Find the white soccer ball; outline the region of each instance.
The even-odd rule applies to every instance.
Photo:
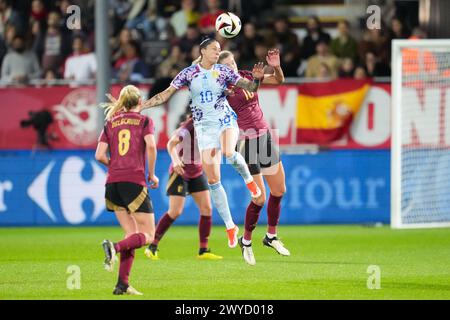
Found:
[[[225,38],[232,38],[238,35],[241,29],[241,21],[239,17],[234,14],[230,12],[226,13],[223,13],[217,17],[215,25],[216,29],[219,34],[220,35]]]

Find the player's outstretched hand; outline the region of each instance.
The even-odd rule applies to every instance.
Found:
[[[117,103],[117,99],[109,93],[106,93],[105,96],[109,99],[111,103]],[[125,110],[127,109],[123,108],[118,111],[127,111]]]
[[[225,96],[234,96],[235,94],[235,86],[232,86],[228,88],[224,91]]]
[[[264,63],[262,62],[258,62],[254,67],[252,71],[252,74],[255,79],[260,79],[260,80],[264,78]]]
[[[159,185],[159,178],[155,175],[149,175],[148,177],[148,181],[150,184],[150,188],[153,189],[157,189]]]
[[[266,60],[269,66],[274,67],[280,67],[280,54],[279,49],[275,48],[269,50],[267,55]]]
[[[106,97],[111,101],[109,102],[116,103],[117,101],[117,99],[109,93],[104,94],[106,95]]]
[[[181,176],[184,174],[184,166],[185,166],[183,162],[181,161],[178,162],[173,164],[173,168],[176,173]]]

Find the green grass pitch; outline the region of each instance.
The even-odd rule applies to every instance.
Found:
[[[214,227],[210,240],[210,246],[214,252],[225,257],[220,261],[200,261],[196,259],[198,238],[197,227],[174,225],[160,244],[160,261],[150,261],[144,255],[144,249],[138,249],[130,280],[133,286],[144,293],[144,297],[113,296],[112,292],[117,276],[117,264],[113,274],[106,272],[102,267],[103,255],[100,243],[103,239],[120,240],[122,233],[119,227],[71,228],[0,228],[0,299],[172,299],[176,300],[191,299],[243,299],[247,300],[258,299],[450,299],[450,229],[412,230],[394,231],[387,227],[371,228],[360,226],[280,226],[279,234],[292,255],[288,257],[279,256],[271,249],[262,246],[261,240],[265,231],[263,225],[256,228],[253,244],[257,266],[249,266],[244,263],[239,248],[231,249],[227,248],[224,228]],[[81,289],[72,290],[67,289],[68,269],[72,264],[80,267]],[[380,289],[367,289],[367,282],[371,274],[367,272],[370,265],[377,265],[380,269]]]

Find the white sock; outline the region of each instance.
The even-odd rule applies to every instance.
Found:
[[[225,224],[227,230],[232,229],[236,226],[235,225],[233,221],[226,221]]]
[[[251,245],[252,241],[251,240],[247,240],[244,238],[242,238],[242,243],[247,246],[250,245]]]
[[[223,220],[225,224],[227,229],[232,229],[235,225],[232,218],[227,199],[227,196],[221,182],[217,183],[209,186],[214,206],[217,208],[219,214]]]
[[[273,239],[273,238],[277,237],[277,234],[266,233],[266,234],[269,239]]]
[[[244,180],[246,184],[247,184],[253,181],[253,177],[251,175],[248,167],[245,161],[245,160],[241,154],[235,151],[232,156],[226,158],[227,162],[239,173]]]

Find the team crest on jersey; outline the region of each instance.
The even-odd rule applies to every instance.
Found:
[[[215,80],[216,79],[218,78],[220,74],[219,71],[215,70],[213,70],[212,72],[212,76]]]

